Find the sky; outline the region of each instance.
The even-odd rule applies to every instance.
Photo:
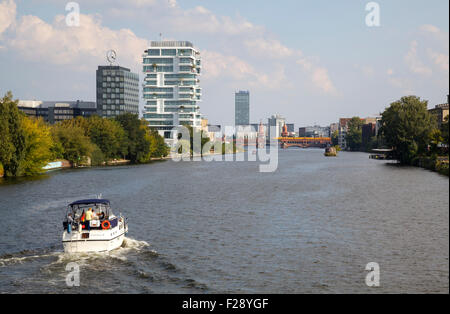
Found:
[[[250,90],[250,118],[252,123],[265,122],[272,114],[280,114],[297,127],[319,124],[328,125],[343,117],[365,117],[377,115],[393,102],[407,95],[415,95],[429,101],[429,107],[446,102],[449,89],[449,0],[376,0],[379,8],[379,26],[369,27],[366,23],[366,16],[377,12],[365,8],[370,1],[350,0],[340,1],[326,0],[226,0],[77,0],[81,15],[79,26],[68,25],[65,18],[74,11],[65,9],[69,1],[55,0],[0,0],[0,95],[11,89],[15,98],[26,100],[78,100],[95,101],[95,72],[98,65],[107,65],[106,52],[111,49],[117,50],[117,62],[142,76],[142,55],[151,40],[159,40],[161,33],[164,40],[186,40],[192,42],[201,53],[203,66],[200,84],[203,89],[201,111],[211,124],[234,125],[234,91]]]

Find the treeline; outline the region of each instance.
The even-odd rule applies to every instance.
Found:
[[[381,115],[381,127],[378,134],[364,141],[362,134],[362,129],[363,121],[358,117],[352,118],[348,123],[348,129],[346,137],[346,142],[351,151],[368,151],[375,148],[386,148],[393,149],[392,156],[402,164],[423,166],[432,170],[436,170],[440,172],[448,175],[448,160],[449,128],[448,115],[444,122],[440,126],[436,117],[428,111],[428,101],[422,100],[418,97],[414,96],[406,96],[397,101],[390,104]],[[337,140],[335,133],[332,140]]]
[[[133,114],[124,114],[112,119],[107,119],[96,116],[87,118],[79,117],[52,125],[47,124],[41,119],[29,118],[17,108],[17,101],[13,101],[13,95],[9,91],[0,101],[0,174],[7,176],[29,176],[41,173],[43,168],[48,162],[60,159],[68,160],[73,167],[85,165],[102,165],[116,159],[123,159],[128,160],[132,163],[145,163],[155,158],[167,156],[169,150],[161,136],[154,130],[148,129],[146,121]]]

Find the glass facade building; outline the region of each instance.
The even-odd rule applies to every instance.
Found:
[[[99,115],[103,117],[114,117],[127,112],[135,114],[139,114],[139,75],[130,71],[130,69],[118,66],[99,66],[96,72],[97,96],[97,110]]]
[[[201,73],[202,65],[199,51],[194,48],[193,44],[187,41],[153,41],[142,56],[143,62],[144,83],[143,87],[144,109],[144,118],[149,122],[149,126],[157,130],[161,136],[165,138],[167,143],[173,136],[172,129],[180,125],[189,125],[193,127],[201,128],[201,117],[200,108],[198,104],[201,100],[202,92],[199,77]]]
[[[240,91],[236,93],[235,94],[235,126],[237,126],[241,125],[246,126],[250,124],[250,115],[249,111],[250,101],[250,96],[249,91]]]

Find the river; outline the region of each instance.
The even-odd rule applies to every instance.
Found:
[[[337,158],[324,158],[323,150],[307,149],[280,150],[278,170],[273,173],[260,173],[256,162],[178,162],[168,161],[142,165],[56,171],[39,178],[0,181],[0,293],[290,293],[449,293],[449,178],[420,168],[394,166],[383,161],[370,160],[367,154],[341,152]],[[114,210],[128,217],[129,233],[123,247],[109,253],[67,255],[63,253],[61,243],[62,221],[67,203],[78,199],[91,198],[100,193],[111,201]],[[367,287],[365,266],[371,262],[379,263],[380,271],[380,287]],[[80,265],[80,287],[67,287],[65,279],[68,273],[65,268],[70,261]]]

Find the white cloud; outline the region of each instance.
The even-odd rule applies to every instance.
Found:
[[[296,51],[287,47],[283,45],[278,41],[273,39],[256,38],[254,39],[250,39],[245,41],[245,45],[249,53],[254,56],[268,57],[270,58],[281,59],[293,56],[295,54],[301,55],[301,51]]]
[[[138,66],[140,58],[139,52],[143,52],[147,45],[147,41],[138,37],[129,29],[112,30],[101,25],[101,21],[93,16],[80,14],[80,27],[68,27],[65,22],[65,17],[61,15],[56,16],[53,23],[49,24],[34,15],[23,16],[16,24],[14,37],[8,40],[8,45],[17,51],[28,60],[37,60],[60,65],[71,65],[80,70],[91,69],[97,65],[106,63],[105,58],[106,51],[110,49],[116,50],[118,55],[118,62],[124,64]]]
[[[14,1],[12,0],[6,0],[1,2],[0,3],[0,39],[1,37],[3,32],[4,32],[15,22],[16,16],[16,5]]]
[[[306,72],[310,73],[312,83],[319,89],[327,94],[336,95],[338,94],[337,90],[329,76],[328,71],[325,67],[319,66],[316,65],[314,59],[316,58],[302,58],[297,60],[297,64],[299,64]]]
[[[414,73],[429,76],[432,74],[432,69],[423,64],[418,55],[417,49],[418,47],[418,42],[415,40],[411,42],[409,51],[408,52],[404,59],[410,71]]]
[[[221,53],[212,51],[202,51],[204,80],[214,80],[219,78],[223,84],[225,78],[231,78],[233,81],[248,85],[256,88],[259,87],[270,89],[279,88],[280,86],[291,87],[292,85],[287,82],[287,78],[283,66],[278,65],[274,71],[270,73],[263,73],[247,62],[235,56],[229,55],[225,55]]]
[[[448,54],[440,53],[436,52],[430,48],[428,49],[427,50],[428,56],[429,56],[437,67],[441,70],[447,72],[449,71],[449,56]]]

